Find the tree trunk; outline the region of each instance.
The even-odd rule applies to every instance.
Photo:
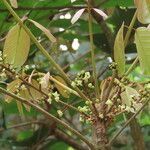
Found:
[[[106,131],[107,131],[105,124],[105,122],[103,121],[97,120],[93,126],[93,137],[94,145],[96,146],[96,150],[111,150],[111,149],[110,147],[106,147],[107,142],[108,144],[108,139]]]

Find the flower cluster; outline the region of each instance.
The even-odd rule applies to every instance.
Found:
[[[57,91],[55,92],[51,92],[47,95],[49,96],[47,100],[48,103],[51,104],[53,99],[57,102],[60,100],[60,95]]]
[[[63,116],[63,112],[61,110],[57,110],[57,112],[60,118],[61,117]]]
[[[7,77],[5,68],[3,68],[0,74],[1,81],[2,80],[3,80]]]
[[[77,87],[75,86],[80,87],[81,87],[86,84],[89,84],[87,86],[92,89],[94,88],[93,84],[92,83],[88,83],[90,80],[91,76],[90,72],[87,72],[83,70],[81,72],[77,74],[77,76],[73,82],[71,83],[72,87]]]

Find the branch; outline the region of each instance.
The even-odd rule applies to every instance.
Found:
[[[71,146],[77,150],[87,150],[88,148],[82,145],[77,142],[75,141],[77,140],[71,139],[73,138],[69,136],[64,133],[60,130],[56,129],[54,134],[56,138],[62,141],[63,141]]]
[[[7,129],[1,128],[0,131],[1,132],[15,128],[18,128],[31,125],[34,124],[45,124],[43,122],[37,121],[30,121],[32,122],[27,122],[14,125],[6,128]]]
[[[23,11],[30,10],[35,11],[36,10],[41,11],[45,10],[43,11],[48,10],[46,11],[51,10],[56,10],[67,9],[71,9],[78,10],[79,9],[86,8],[86,6],[60,6],[56,7],[50,6],[52,7],[19,7],[14,10],[17,11]],[[0,12],[6,12],[9,10],[5,9],[2,9],[1,7]]]
[[[83,141],[91,148],[92,148],[94,147],[92,143],[88,140],[80,133],[76,130],[71,127],[67,124],[61,120],[57,118],[51,114],[50,114],[39,106],[37,105],[36,105],[30,101],[27,101],[26,99],[19,97],[12,93],[7,91],[7,90],[4,89],[0,87],[0,92],[9,96],[10,96],[16,100],[27,105],[32,106],[30,107],[34,108],[39,112],[40,112],[48,118],[46,119],[52,120],[61,125],[73,133],[77,136]]]

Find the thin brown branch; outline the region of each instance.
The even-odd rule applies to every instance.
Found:
[[[78,143],[75,139],[71,139],[73,138],[69,136],[60,130],[56,129],[54,134],[56,137],[58,139],[62,141],[63,141],[71,146],[77,150],[87,150],[88,148],[84,146],[83,145]]]

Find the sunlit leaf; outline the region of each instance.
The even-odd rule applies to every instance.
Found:
[[[28,19],[29,21],[33,23],[36,27],[43,31],[47,37],[48,37],[51,42],[56,42],[56,38],[53,36],[49,30],[37,22],[31,19]]]
[[[140,22],[144,24],[149,24],[150,22],[150,0],[134,0],[135,4],[137,8],[137,17]]]
[[[108,18],[108,17],[102,10],[95,8],[94,9],[98,14],[104,18],[104,20]]]
[[[5,56],[5,60],[7,64],[8,63],[12,65],[14,66],[12,67],[20,67],[24,64],[27,59],[29,51],[30,45],[30,38],[23,28],[21,28],[18,24],[14,26],[8,33],[5,41],[3,53],[3,56]]]
[[[17,8],[18,8],[18,5],[17,0],[9,0],[12,7]]]
[[[65,89],[61,86],[55,83],[55,86],[61,95],[66,98],[69,98],[69,94],[70,95],[68,91],[65,90],[67,89]],[[67,86],[66,82],[59,76],[55,76],[55,79],[64,85]]]
[[[150,29],[145,27],[141,27],[137,29],[135,35],[135,41],[138,53],[138,56],[140,61],[140,65],[142,70],[145,75],[150,75]]]
[[[74,16],[72,17],[71,22],[73,24],[78,21],[78,20],[81,16],[85,10],[86,9],[80,9],[80,10],[76,12]]]
[[[115,61],[117,64],[118,75],[121,76],[124,74],[125,70],[125,53],[124,49],[125,49],[124,45],[123,32],[124,27],[124,23],[123,23],[117,34],[114,45],[114,57]]]

